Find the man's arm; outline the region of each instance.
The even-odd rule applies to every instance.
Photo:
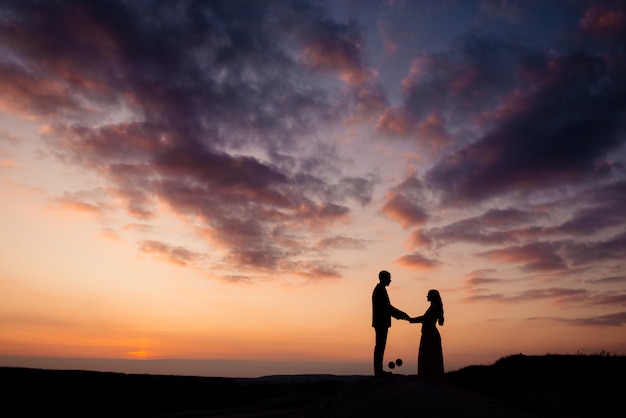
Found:
[[[406,313],[396,308],[389,304],[389,308],[391,316],[397,319],[408,320],[410,319],[410,316]]]

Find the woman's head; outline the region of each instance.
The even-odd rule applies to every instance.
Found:
[[[427,300],[437,303],[442,303],[441,297],[438,291],[434,289],[430,289],[427,295]]]
[[[439,310],[438,321],[439,325],[443,325],[444,321],[443,304],[441,298],[441,297],[438,291],[434,289],[430,289],[427,295],[427,300],[431,302],[431,305],[434,305],[439,308]]]

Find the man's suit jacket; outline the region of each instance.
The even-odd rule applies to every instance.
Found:
[[[399,310],[391,305],[387,291],[386,286],[381,283],[379,283],[375,288],[372,295],[372,326],[375,328],[389,328],[391,325],[391,317],[398,319],[406,318],[407,314]]]

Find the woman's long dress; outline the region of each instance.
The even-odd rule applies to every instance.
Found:
[[[440,334],[436,326],[437,321],[440,315],[437,308],[431,306],[424,315],[422,321],[422,330],[418,354],[418,377],[428,382],[438,384],[443,384],[444,372],[442,346]]]

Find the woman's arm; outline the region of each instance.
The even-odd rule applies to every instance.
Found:
[[[409,318],[409,322],[412,323],[421,323],[423,320],[424,316],[419,316],[417,317]]]

